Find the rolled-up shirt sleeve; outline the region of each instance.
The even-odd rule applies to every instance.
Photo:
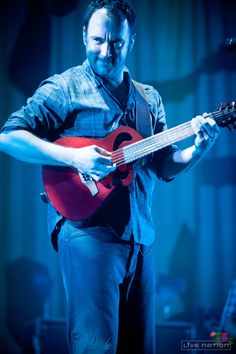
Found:
[[[30,132],[41,138],[47,139],[53,141],[58,132],[62,127],[68,113],[68,102],[66,92],[61,84],[57,84],[57,80],[53,78],[43,81],[32,97],[28,98],[26,105],[21,107],[19,110],[11,114],[0,131],[4,132],[16,130],[25,130]]]

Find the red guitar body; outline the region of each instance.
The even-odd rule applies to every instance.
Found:
[[[66,137],[56,140],[55,143],[60,145],[77,148],[93,145],[98,146],[112,152],[112,160],[117,166],[116,171],[112,173],[97,183],[90,177],[85,174],[78,173],[76,169],[71,167],[43,166],[43,178],[45,189],[49,199],[59,213],[71,220],[81,221],[90,217],[95,213],[117,187],[128,186],[132,181],[132,162],[169,145],[185,139],[196,134],[190,121],[178,126],[143,139],[139,133],[130,127],[120,127],[102,140],[77,137]],[[236,128],[236,111],[235,102],[221,106],[221,107],[213,113],[209,113],[205,118],[210,117],[221,127]]]
[[[105,178],[98,182],[88,178],[86,175],[81,175],[74,167],[48,166],[43,166],[43,179],[45,190],[49,199],[58,212],[68,219],[79,221],[86,219],[92,216],[117,187],[128,186],[132,181],[132,164],[123,164],[112,173]],[[142,139],[141,135],[136,131],[129,127],[121,127],[102,139],[94,139],[78,137],[64,137],[55,141],[56,144],[69,147],[78,148],[92,145],[96,145],[111,152],[121,149],[121,154],[124,146],[131,144]]]

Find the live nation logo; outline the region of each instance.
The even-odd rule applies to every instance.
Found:
[[[213,340],[181,340],[181,350],[215,350],[213,351],[220,350],[231,350],[231,343],[230,341],[224,342],[216,342]]]

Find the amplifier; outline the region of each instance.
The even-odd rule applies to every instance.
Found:
[[[195,339],[196,337],[196,328],[194,323],[188,322],[176,322],[167,321],[163,322],[158,322],[156,326],[156,354],[182,354],[186,351],[181,350],[181,341]],[[187,349],[187,354],[192,354],[197,352],[192,350],[188,350]]]

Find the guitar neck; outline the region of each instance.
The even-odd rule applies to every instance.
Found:
[[[194,135],[195,133],[192,127],[191,121],[190,121],[159,133],[144,139],[139,140],[113,152],[112,157],[114,162],[118,166],[133,162],[134,161],[157,151],[167,146],[181,141]],[[214,119],[218,126],[223,127],[229,127],[235,128],[235,113],[236,111],[235,102],[232,102],[231,106],[227,104],[224,108],[219,109],[216,111],[208,114],[203,118],[210,118]]]
[[[130,163],[136,160],[146,156],[163,148],[167,146],[181,141],[194,135],[195,134],[190,121],[173,128],[167,130],[149,137],[137,142],[131,144],[127,146],[122,149],[123,151],[124,163]]]

